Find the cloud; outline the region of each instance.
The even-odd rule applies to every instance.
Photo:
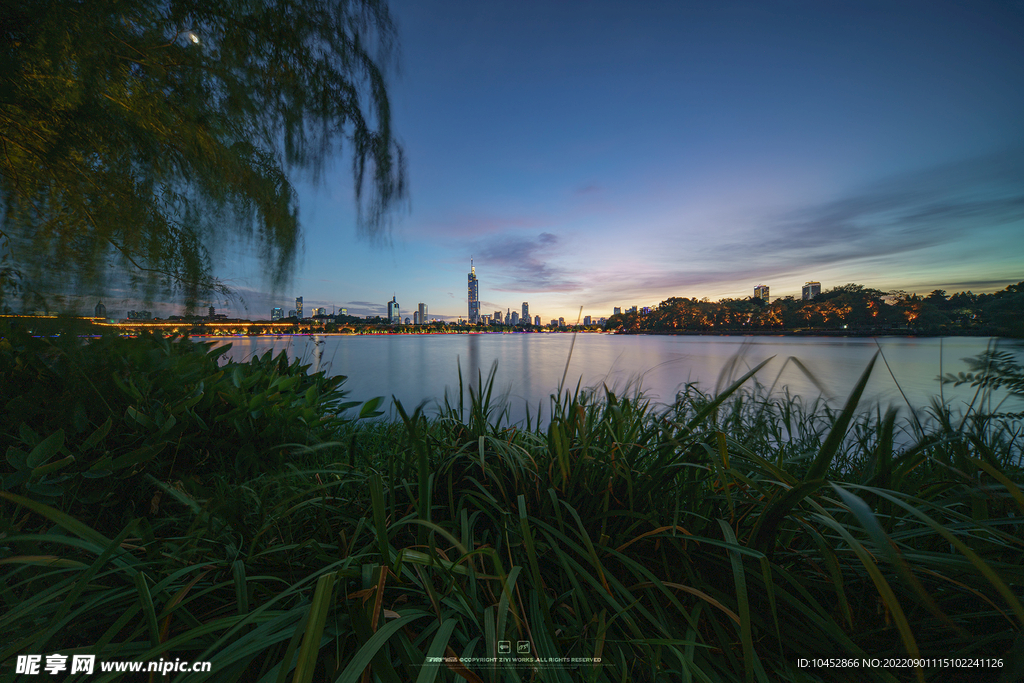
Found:
[[[386,304],[376,302],[362,301],[350,301],[341,306],[348,309],[348,314],[355,316],[377,315],[384,316],[386,313]]]
[[[761,280],[856,265],[862,268],[870,264],[875,272],[891,272],[896,261],[919,270],[934,271],[977,263],[977,268],[986,267],[979,260],[1017,244],[1011,225],[1024,220],[1024,149],[951,163],[913,173],[886,178],[858,188],[829,201],[797,207],[781,213],[763,215],[741,230],[701,247],[699,241],[688,243],[693,251],[665,253],[658,268],[659,255],[653,255],[647,274],[632,277],[628,291],[675,290],[686,288],[704,288],[713,283],[735,282],[738,275],[747,280]],[[723,226],[700,226],[707,233],[724,232]],[[667,257],[683,265],[674,267]]]
[[[589,183],[574,190],[574,194],[579,195],[585,195],[605,192],[605,188],[597,183]]]
[[[758,252],[775,260],[810,266],[822,266],[885,254],[893,255],[960,241],[980,232],[1024,220],[1024,155],[1019,151],[945,165],[917,173],[887,179],[830,202],[797,209],[774,220],[769,219],[757,231],[767,238],[758,245]],[[722,251],[741,246],[734,243],[716,250]]]
[[[986,290],[993,290],[1004,289],[1009,284],[1003,279],[997,280],[986,279],[982,280],[976,280],[952,282],[945,283],[946,287],[951,288],[951,291],[968,291],[974,289],[981,291]]]
[[[524,292],[573,291],[583,288],[581,283],[567,276],[566,271],[553,267],[543,259],[544,255],[554,250],[560,243],[560,238],[552,233],[545,232],[533,237],[505,234],[479,241],[474,248],[474,253],[479,255],[477,261],[480,265],[482,279],[484,268],[493,268],[495,272],[487,286],[492,290]]]
[[[512,231],[542,228],[550,224],[551,218],[535,215],[517,215],[460,214],[460,215],[445,217],[440,220],[432,220],[421,223],[410,223],[408,230],[414,236],[435,239],[455,238],[459,239],[472,238]]]

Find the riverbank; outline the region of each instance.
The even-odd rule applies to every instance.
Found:
[[[975,337],[1007,336],[1006,331],[992,326],[954,327],[844,327],[835,328],[813,327],[756,329],[743,327],[732,328],[712,327],[695,329],[621,328],[604,329],[596,326],[534,327],[490,327],[434,323],[429,325],[337,324],[328,322],[183,319],[179,320],[111,320],[89,317],[47,316],[7,316],[0,316],[4,322],[18,326],[35,334],[52,336],[67,331],[88,337],[113,332],[129,335],[147,333],[176,334],[197,337],[269,337],[287,335],[326,335],[331,336],[396,335],[503,334],[573,334],[577,333],[632,335],[689,336],[890,337],[929,337],[952,336]]]
[[[280,354],[223,365],[223,351],[201,343],[107,337],[87,346],[12,335],[0,349],[5,459],[0,503],[6,614],[0,621],[4,663],[20,655],[75,651],[115,660],[210,660],[209,680],[279,678],[305,669],[318,679],[356,681],[367,665],[380,677],[411,681],[433,666],[437,679],[522,680],[542,666],[571,679],[676,681],[686,675],[736,681],[763,671],[769,680],[831,680],[830,671],[801,668],[797,662],[822,656],[923,661],[923,680],[947,678],[950,657],[985,661],[995,676],[1020,677],[1012,645],[1024,632],[1021,459],[1013,418],[974,411],[963,421],[942,413],[920,423],[858,407],[872,368],[855,384],[842,410],[827,410],[819,402],[758,394],[746,373],[713,398],[693,387],[665,411],[620,394],[563,394],[552,400],[548,426],[508,425],[488,379],[462,384],[436,419],[402,407],[395,422],[373,421],[383,405],[350,402],[341,383]],[[860,669],[864,680],[904,679],[909,669]],[[514,641],[524,657],[504,656],[501,643]],[[892,447],[900,431],[913,439],[903,450]]]

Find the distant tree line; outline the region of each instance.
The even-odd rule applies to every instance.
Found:
[[[976,295],[969,291],[948,295],[941,289],[924,296],[897,290],[885,292],[855,284],[846,284],[821,293],[809,300],[783,297],[767,303],[758,298],[724,299],[716,302],[680,297],[669,298],[647,312],[631,312],[610,316],[606,329],[629,333],[678,333],[706,331],[818,331],[841,330],[866,333],[968,334],[1024,337],[1024,281],[994,293]]]

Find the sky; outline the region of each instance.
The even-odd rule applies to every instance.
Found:
[[[341,157],[319,183],[297,181],[304,246],[289,287],[267,294],[257,266],[221,253],[217,266],[241,299],[218,304],[218,313],[267,318],[271,305],[294,309],[294,296],[304,296],[305,307],[346,308],[353,315],[381,314],[394,295],[405,318],[425,302],[431,318],[454,319],[467,316],[467,275],[472,257],[480,281],[481,312],[519,310],[525,300],[545,324],[552,318],[605,317],[617,306],[652,306],[669,297],[749,297],[758,283],[770,285],[772,298],[799,294],[804,281],[818,280],[824,289],[852,282],[883,290],[992,292],[1024,279],[1024,1],[835,2],[831,1],[705,2],[391,0],[400,40],[399,60],[388,80],[397,137],[408,159],[409,201],[394,213],[390,236],[379,245],[358,237],[349,162]]]

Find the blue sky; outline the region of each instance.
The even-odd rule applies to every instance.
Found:
[[[433,317],[466,316],[466,276],[471,255],[476,261],[483,312],[519,308],[524,300],[541,319],[608,316],[614,306],[652,305],[671,296],[746,297],[758,283],[769,284],[773,296],[798,295],[803,281],[820,280],[824,288],[854,282],[880,289],[993,291],[1024,278],[1024,1],[1012,2],[575,2],[491,2],[400,0],[390,3],[400,35],[399,69],[389,77],[395,129],[408,157],[410,202],[395,214],[389,239],[377,246],[357,237],[348,161],[341,157],[320,184],[298,183],[305,247],[288,290],[266,295],[257,267],[223,253],[218,267],[244,298],[220,310],[262,318],[273,304],[290,308],[299,294],[309,306],[344,307],[359,315],[381,313],[393,294],[407,316],[423,301]]]

